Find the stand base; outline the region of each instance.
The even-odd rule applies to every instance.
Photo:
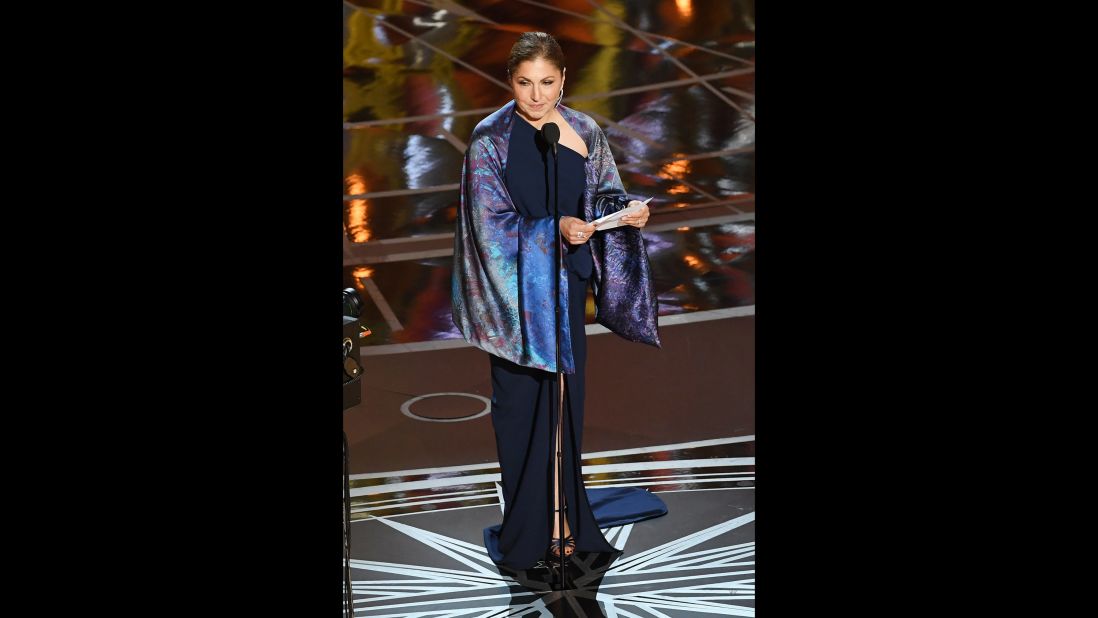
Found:
[[[550,591],[556,591],[575,590],[574,580],[578,574],[572,564],[574,558],[569,558],[565,560],[564,569],[564,578],[561,577],[560,563],[555,559],[545,565],[549,576],[547,583]]]

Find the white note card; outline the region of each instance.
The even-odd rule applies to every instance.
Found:
[[[612,229],[624,224],[619,220],[626,215],[632,214],[637,212],[641,209],[641,205],[647,205],[652,198],[650,197],[638,205],[634,205],[592,221],[595,226],[596,231]]]

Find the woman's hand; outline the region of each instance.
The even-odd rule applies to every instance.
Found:
[[[631,225],[638,228],[643,228],[646,224],[650,214],[649,207],[645,204],[637,200],[632,200],[627,204],[626,208],[636,205],[640,205],[640,210],[632,214],[623,216],[621,220],[623,224]]]
[[[595,226],[580,219],[568,216],[563,216],[560,220],[560,230],[565,240],[572,245],[579,245],[588,241],[595,230]]]

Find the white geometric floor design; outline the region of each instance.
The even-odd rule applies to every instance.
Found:
[[[456,568],[442,568],[352,559],[352,571],[391,574],[391,579],[354,581],[355,616],[379,618],[491,618],[517,616],[554,616],[547,606],[562,600],[574,606],[574,616],[586,615],[579,605],[580,600],[597,602],[603,615],[609,618],[669,618],[681,615],[709,615],[754,616],[754,541],[692,551],[691,549],[754,521],[753,511],[632,555],[625,554],[608,570],[600,573],[596,588],[585,588],[592,577],[589,565],[576,561],[583,574],[575,579],[577,591],[538,593],[523,587],[511,577],[501,575],[482,545],[471,543],[381,517],[376,520],[454,560]],[[602,531],[614,546],[625,551],[632,524]]]

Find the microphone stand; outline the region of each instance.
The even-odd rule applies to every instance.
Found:
[[[555,401],[557,424],[556,430],[550,434],[555,434],[554,444],[556,467],[555,479],[557,487],[558,523],[558,531],[560,535],[559,556],[559,579],[555,577],[550,587],[555,590],[565,590],[571,588],[568,581],[566,568],[568,559],[565,548],[565,503],[563,469],[563,415],[564,375],[561,365],[560,345],[561,331],[560,292],[560,274],[563,269],[563,255],[562,244],[564,240],[560,230],[559,193],[559,162],[557,151],[558,132],[557,140],[551,141],[554,164],[554,193],[553,214],[557,239],[555,246],[557,269],[554,278],[555,337],[556,387],[551,401]]]

